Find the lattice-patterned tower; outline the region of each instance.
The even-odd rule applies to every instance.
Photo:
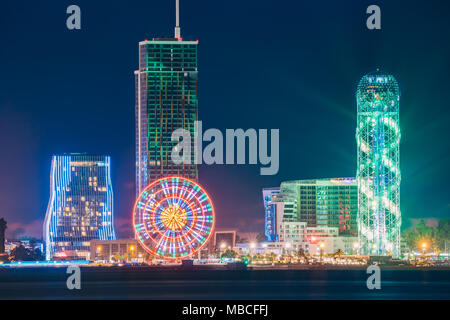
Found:
[[[399,155],[399,144],[401,135],[399,124],[399,105],[400,95],[398,83],[393,76],[378,71],[364,76],[359,83],[356,95],[358,112],[356,133],[357,147],[358,221],[358,229],[361,254],[378,254],[382,255],[391,254],[396,258],[400,253],[400,229],[401,223],[400,200],[400,183],[401,179]]]

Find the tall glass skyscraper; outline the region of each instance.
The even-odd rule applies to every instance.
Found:
[[[183,41],[181,37],[178,19],[178,0],[177,3],[177,25],[174,38],[155,38],[151,40],[146,40],[139,43],[139,70],[135,71],[135,79],[136,97],[135,106],[136,128],[136,189],[137,195],[151,182],[161,177],[177,175],[194,180],[198,180],[197,167],[194,162],[194,123],[198,117],[197,84],[198,73],[197,64],[197,51],[198,41]],[[178,165],[171,160],[172,149],[179,143],[171,140],[172,133],[180,127],[190,132],[191,138],[191,162]]]
[[[359,83],[356,94],[357,104],[357,127],[356,131],[357,149],[358,215],[358,230],[361,252],[365,254],[391,254],[397,257],[400,253],[400,231],[401,223],[400,200],[400,183],[401,179],[399,155],[399,146],[401,134],[399,124],[399,109],[400,93],[398,84],[394,76],[378,71],[364,76]]]
[[[113,223],[113,193],[110,175],[110,156],[95,156],[79,154],[71,154],[69,155],[55,155],[52,159],[50,182],[50,198],[44,222],[44,237],[47,260],[55,260],[88,259],[90,240],[115,240],[115,233]]]

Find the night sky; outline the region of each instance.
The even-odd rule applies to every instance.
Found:
[[[263,232],[264,218],[261,188],[277,186],[284,180],[356,176],[356,109],[355,92],[358,81],[364,74],[379,68],[394,75],[401,87],[400,120],[402,133],[401,148],[401,206],[404,227],[408,227],[418,218],[441,218],[450,216],[449,185],[450,144],[449,140],[450,28],[450,1],[373,1],[201,0],[193,1],[181,0],[181,32],[185,40],[199,40],[199,117],[205,129],[280,128],[280,170],[276,176],[259,176],[259,166],[199,166],[200,182],[212,196],[216,208],[217,228],[234,228],[247,232]],[[138,65],[138,41],[173,35],[175,0],[121,1],[58,1],[3,1],[0,9],[0,213],[8,222],[7,237],[42,236],[42,225],[48,201],[51,154],[78,152],[110,155],[112,159],[112,177],[115,196],[115,225],[119,237],[131,237],[131,208],[134,201],[134,72]],[[372,4],[380,5],[382,12],[382,30],[371,31],[366,28],[366,7]],[[81,6],[82,28],[79,32],[66,29],[66,7],[72,4]]]

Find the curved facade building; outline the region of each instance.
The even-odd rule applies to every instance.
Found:
[[[115,233],[113,223],[113,193],[110,175],[110,156],[94,156],[78,154],[55,155],[52,159],[50,182],[50,198],[44,223],[44,236],[47,260],[88,260],[90,240],[115,240]]]
[[[401,175],[400,170],[399,147],[401,134],[399,124],[399,111],[400,93],[398,83],[392,75],[377,71],[364,76],[359,83],[356,94],[357,104],[357,127],[356,131],[357,149],[358,214],[358,230],[361,253],[366,254],[378,254],[382,255],[391,254],[396,257],[400,254],[400,229],[401,223],[400,200],[400,187]]]

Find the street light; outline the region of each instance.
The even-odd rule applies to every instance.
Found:
[[[96,251],[96,258],[98,257],[100,260],[102,248],[101,246],[97,246]]]
[[[256,247],[256,243],[254,242],[250,242],[250,254],[252,257],[255,253],[254,251],[256,250],[254,250]]]
[[[319,245],[320,251],[320,261],[322,261],[323,251],[325,247],[325,243],[323,242],[322,241]]]
[[[358,254],[359,244],[360,243],[356,241],[353,243],[353,247],[356,252],[356,254]]]
[[[425,252],[428,246],[429,245],[425,242],[422,242],[421,246],[422,248],[423,255],[425,255]]]

